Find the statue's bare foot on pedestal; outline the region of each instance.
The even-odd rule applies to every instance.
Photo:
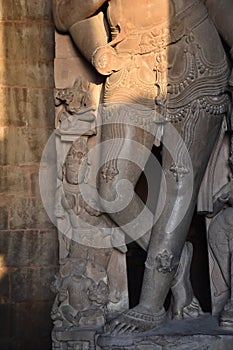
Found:
[[[232,330],[233,328],[233,300],[229,300],[225,306],[223,310],[220,315],[220,326],[226,329],[228,329]]]
[[[117,345],[132,345],[135,338],[139,338],[144,335],[148,331],[161,326],[164,325],[167,320],[167,314],[164,308],[157,312],[158,313],[153,313],[143,308],[143,307],[139,305],[134,308],[126,311],[116,318],[109,322],[106,326],[106,333],[99,338],[99,343],[104,346]]]
[[[117,318],[111,321],[109,325],[110,331],[111,336],[124,335],[133,335],[143,333],[147,331],[161,326],[165,323],[167,319],[167,315],[164,309],[162,309],[156,313],[149,313],[148,310],[144,310],[140,305],[134,308],[124,312]]]

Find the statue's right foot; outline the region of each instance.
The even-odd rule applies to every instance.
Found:
[[[114,336],[126,334],[127,335],[131,335],[143,333],[147,331],[161,326],[165,323],[167,319],[167,315],[164,309],[162,309],[156,313],[149,313],[142,310],[141,308],[135,307],[135,308],[128,310],[123,313],[118,317],[110,322],[109,326],[111,335]]]
[[[167,314],[163,307],[159,312],[153,313],[148,313],[148,310],[144,310],[142,307],[138,306],[134,308],[129,310],[128,310],[123,313],[118,317],[110,321],[106,326],[106,333],[100,336],[98,341],[99,345],[103,346],[120,345],[132,345],[135,339],[139,338],[144,335],[148,331],[160,327],[166,323],[167,319]]]

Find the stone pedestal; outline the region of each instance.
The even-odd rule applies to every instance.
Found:
[[[79,330],[62,330],[62,329],[58,331],[54,330],[52,334],[53,344],[53,350],[57,349],[68,350],[72,349],[79,350],[94,350],[96,349],[95,342],[95,331],[89,329],[83,330],[85,329]]]
[[[233,350],[233,330],[229,331],[219,328],[217,318],[216,318],[208,314],[206,314],[195,319],[188,319],[180,321],[169,321],[166,326],[153,331],[151,331],[142,337],[125,337],[113,338],[105,336],[106,337],[99,337],[98,342],[102,350],[183,350],[205,350],[209,349],[214,350]]]

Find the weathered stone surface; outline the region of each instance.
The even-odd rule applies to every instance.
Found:
[[[133,232],[140,227],[139,234],[144,228],[147,235],[140,241],[144,249],[148,250],[138,308],[129,311],[120,315],[111,328],[109,342],[103,343],[108,337],[100,336],[100,346],[107,350],[158,349],[199,349],[227,347],[227,335],[219,331],[208,333],[207,323],[196,331],[193,323],[183,323],[182,333],[171,327],[173,333],[153,333],[146,337],[136,336],[168,322],[164,306],[169,289],[172,293],[170,313],[175,320],[202,314],[201,308],[193,292],[189,274],[192,257],[192,246],[186,241],[201,182],[220,131],[223,118],[231,103],[228,92],[229,66],[227,55],[233,57],[232,14],[231,0],[224,0],[224,6],[218,6],[219,1],[164,1],[158,6],[159,1],[148,0],[145,4],[140,0],[132,2],[113,0],[101,0],[85,6],[86,13],[81,17],[81,2],[53,0],[55,24],[58,30],[67,31],[83,56],[76,52],[71,41],[58,37],[58,52],[55,62],[55,83],[60,95],[56,99],[57,113],[60,124],[56,133],[62,135],[57,143],[59,176],[57,192],[56,215],[61,230],[73,238],[75,233],[81,230],[80,217],[83,212],[92,215],[86,221],[92,225],[100,216],[83,203],[80,189],[83,182],[91,187],[88,177],[85,181],[78,176],[82,172],[87,177],[88,150],[83,135],[75,141],[75,135],[80,136],[78,124],[73,122],[73,114],[79,115],[80,110],[72,88],[76,82],[91,79],[90,62],[99,73],[107,77],[100,100],[105,107],[99,119],[111,125],[102,125],[101,135],[97,142],[102,143],[101,155],[96,152],[96,158],[90,162],[90,172],[101,163],[105,163],[97,177],[101,208],[108,216],[109,222],[113,221],[131,238],[135,237],[125,225],[139,219],[133,226]],[[73,339],[68,338],[67,332],[61,332],[66,325],[83,327],[77,314],[91,305],[87,299],[89,279],[85,278],[85,268],[76,276],[72,244],[62,236],[60,243],[63,252],[60,276],[56,276],[58,296],[54,305],[52,316],[56,330],[61,329],[60,340],[65,344],[60,344],[62,349],[89,348],[84,341],[80,344],[76,332]],[[165,175],[166,188],[161,186],[164,202],[160,195],[156,208],[163,207],[158,220],[153,220],[153,210],[141,220],[140,215],[145,207],[135,195],[123,209],[109,210],[110,205],[126,194],[118,195],[116,189],[122,178],[131,182],[133,191],[149,155],[141,152],[140,156],[144,161],[140,167],[135,145],[131,148],[129,138],[150,149],[160,142],[162,132],[163,136],[162,168]],[[112,290],[116,289],[124,275],[123,268],[118,275],[114,260],[109,266],[113,274]],[[92,262],[91,279],[95,282],[105,271]],[[121,145],[111,148],[103,144],[105,140],[121,138]],[[207,7],[217,14],[221,13],[220,20],[208,17]],[[227,25],[222,26],[222,18],[231,10]],[[73,143],[69,152],[65,154],[64,141]],[[65,275],[63,269],[64,260],[68,265],[70,274]],[[64,292],[63,285],[68,289],[62,303],[58,302]],[[153,181],[161,182],[151,168],[150,172],[154,177]],[[226,47],[222,44],[217,29],[226,41]],[[80,83],[78,97],[85,91]],[[111,277],[107,274],[108,287],[111,286]],[[125,153],[130,155],[122,161],[121,156]],[[85,104],[88,93],[81,99]],[[148,181],[148,194],[152,190]],[[227,45],[231,50],[226,56]],[[188,324],[191,330],[184,332]],[[159,118],[152,116],[154,110]],[[146,105],[150,113],[144,112]],[[232,137],[232,160],[233,156],[233,141]],[[147,123],[148,129],[142,130]],[[110,236],[114,243],[114,234]]]
[[[9,282],[9,275],[7,267],[4,267],[6,266],[1,267],[1,261],[0,264],[0,304],[4,303],[8,301],[9,301],[10,296],[9,293],[10,289]],[[1,259],[1,252],[0,254],[0,261]]]
[[[0,58],[2,59],[23,60],[27,59],[35,60],[39,57],[40,41],[38,40],[39,36],[39,28],[38,24],[31,24],[8,22],[0,23],[0,32],[3,33],[0,44]]]
[[[54,103],[53,90],[34,89],[22,88],[16,88],[0,87],[0,102],[1,106],[0,115],[0,126],[9,126],[42,127],[54,127]]]
[[[20,342],[20,345],[17,341],[16,345],[12,345],[14,346],[13,350],[17,349],[18,350],[32,350],[30,349],[37,350],[42,350],[40,349],[47,350],[51,350],[51,342],[50,338],[45,339],[47,340],[40,339],[40,342],[35,344],[35,341],[31,340],[23,341]],[[16,346],[18,347],[15,347]]]
[[[41,302],[29,303],[31,302],[26,303],[17,303],[15,309],[16,314],[15,333],[15,337],[19,339],[20,338],[24,340],[31,341],[31,345],[38,338],[49,341],[50,339],[51,320],[50,319],[51,302]],[[26,324],[29,326],[25,327],[25,325]],[[37,317],[33,317],[34,314]]]
[[[0,337],[1,341],[0,340],[0,345],[1,347],[1,343],[2,340],[12,338],[13,334],[13,327],[12,327],[15,323],[15,318],[14,305],[9,303],[3,304],[1,302],[0,307]],[[5,349],[4,350],[6,349],[2,347],[1,349]]]
[[[29,194],[30,187],[29,178],[29,174],[23,169],[19,167],[0,167],[0,193],[3,193],[8,195],[17,194],[22,194],[26,195]]]
[[[53,74],[51,69],[53,64],[42,61],[40,62],[34,61],[36,62],[30,61],[21,61],[17,62],[17,65],[14,61],[8,60],[2,65],[0,65],[0,84],[3,85],[22,87],[41,88],[47,87],[48,88],[53,88]]]
[[[223,336],[219,335],[213,336],[204,335],[188,336],[175,336],[165,337],[159,337],[146,341],[139,342],[137,345],[129,346],[116,346],[104,348],[102,349],[107,350],[166,350],[188,350],[186,349],[193,350],[205,350],[209,349],[214,350],[232,350],[233,342],[233,336]]]
[[[40,350],[51,350],[51,342],[49,332],[51,326],[49,317],[51,306],[51,302],[36,302],[34,303],[17,303],[1,304],[0,307],[0,349],[7,350],[29,350],[33,349]]]
[[[10,227],[12,229],[31,229],[29,228],[47,229],[53,227],[53,226],[47,215],[42,203],[40,199],[36,198],[18,198],[13,201],[11,208]]]
[[[55,44],[54,35],[54,27],[51,25],[41,25],[40,28],[40,39],[43,44],[44,45],[40,45],[39,58],[41,60],[49,61],[53,61],[54,57]]]
[[[8,210],[6,206],[6,201],[4,197],[2,195],[0,198],[1,198],[0,205],[0,230],[6,230],[8,227]]]
[[[65,35],[57,32],[57,31],[55,32],[56,50],[56,58],[61,59],[65,59],[74,57],[81,56],[81,55],[75,45],[71,39],[69,35]]]
[[[71,345],[76,349],[83,349],[88,350],[93,349],[97,350],[94,344],[95,342],[95,331],[93,331],[86,329],[77,329],[79,330],[63,331],[53,331],[52,336],[52,338],[54,342],[54,344],[59,345],[59,342],[63,342],[64,348],[66,350],[68,349],[69,344],[73,344]]]
[[[52,19],[51,8],[51,1],[24,0],[18,0],[17,2],[14,0],[9,0],[7,1],[2,1],[0,4],[0,18],[3,20],[34,20],[43,21]]]
[[[55,265],[57,260],[58,246],[57,239],[57,235],[55,229],[50,231],[30,231],[8,232],[0,232],[0,239],[1,243],[0,247],[0,254],[4,254],[4,258],[6,266],[10,267],[29,266],[44,266]]]
[[[217,319],[207,314],[195,319],[189,319],[178,321],[169,321],[166,326],[151,331],[146,335],[140,335],[133,337],[128,336],[124,337],[119,335],[119,337],[106,337],[106,339],[100,337],[98,343],[103,350],[183,350],[205,350],[209,349],[214,350],[231,350],[233,345],[233,332],[225,331],[218,326]]]
[[[67,59],[59,58],[56,59],[54,64],[55,74],[55,84],[57,88],[63,88],[72,87],[74,84],[77,78],[81,75],[86,79],[93,82],[95,76],[97,79],[95,77],[95,80],[99,80],[98,79],[98,75],[94,75],[94,71],[92,67],[86,62],[85,62],[83,58],[79,56],[75,57],[72,57]],[[99,79],[100,82],[102,80],[100,79]]]
[[[53,277],[56,271],[56,268],[48,267],[50,268],[19,268],[12,271],[11,276],[11,289],[12,287],[11,294],[12,300],[20,302],[25,301],[47,301],[52,300],[53,296],[54,296],[50,289],[50,285],[54,277]]]
[[[48,129],[24,128],[0,128],[0,146],[1,150],[0,159],[0,165],[32,165],[40,163],[42,153],[46,144],[46,143],[52,132],[53,131]]]
[[[53,63],[54,45],[51,8],[51,1],[25,0],[1,0],[0,5],[0,57],[1,61],[0,70],[0,167],[0,317],[0,349],[9,350],[51,350],[50,332],[51,328],[50,313],[51,306],[54,296],[50,289],[50,281],[54,278],[57,249],[56,235],[39,199],[32,199],[31,196],[39,196],[38,177],[39,165],[44,147],[54,127],[53,92]],[[18,227],[28,231],[13,231]],[[29,231],[28,228],[36,226],[36,230]],[[13,230],[9,227],[10,218]]]
[[[33,172],[30,176],[31,182],[31,192],[32,196],[40,196],[40,192],[39,179],[39,175],[38,170],[37,172]]]

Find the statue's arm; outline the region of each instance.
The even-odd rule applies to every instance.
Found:
[[[219,33],[223,39],[227,44],[229,46],[231,59],[231,65],[233,68],[233,1],[231,0],[205,0],[205,3],[208,10],[209,14],[213,21]],[[229,86],[233,87],[233,69],[229,79]]]
[[[86,19],[92,16],[95,12],[99,10],[102,5],[109,0],[52,0],[53,8],[53,15],[55,24],[58,30],[65,32],[69,31],[70,27],[74,24],[78,22]]]
[[[233,52],[233,4],[232,0],[206,0],[205,3],[208,10],[209,14],[213,21],[218,31],[222,37],[232,50]],[[233,57],[233,53],[232,51],[232,55]]]
[[[85,58],[92,63],[94,54],[97,48],[106,45],[108,41],[108,35],[105,21],[103,13],[99,10],[103,4],[110,0],[53,0],[53,15],[56,28],[60,31],[69,33],[78,48]]]

